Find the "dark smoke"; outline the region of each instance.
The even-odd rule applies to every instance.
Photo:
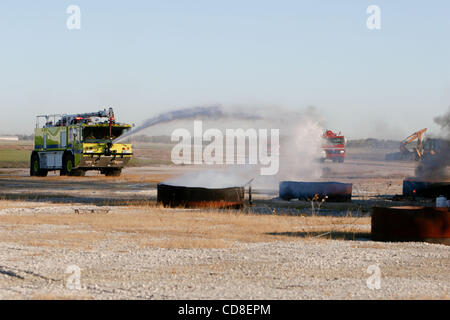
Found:
[[[447,113],[442,116],[439,116],[434,118],[434,122],[440,126],[441,126],[442,130],[446,130],[447,134],[447,138],[450,138],[450,105],[448,110]]]
[[[421,163],[416,169],[416,176],[422,178],[422,179],[439,180],[443,178],[449,178],[449,174],[447,169],[450,165],[450,107],[446,114],[434,118],[434,122],[439,125],[444,132],[445,136],[443,139],[437,139],[437,147],[433,149],[433,153],[429,152],[425,154]]]

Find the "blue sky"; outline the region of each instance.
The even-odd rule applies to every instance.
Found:
[[[402,138],[423,127],[438,133],[438,129],[433,123],[433,117],[444,113],[450,104],[450,2],[446,1],[246,1],[98,1],[41,1],[1,0],[0,5],[0,105],[3,112],[0,133],[32,133],[35,115],[46,113],[67,113],[91,111],[112,105],[121,121],[139,123],[149,117],[168,109],[217,103],[227,106],[278,107],[300,110],[312,105],[326,118],[328,127],[341,131],[351,138]],[[381,8],[381,30],[368,30],[366,26],[366,8],[373,3]],[[81,30],[66,29],[67,7],[73,4],[81,8]]]

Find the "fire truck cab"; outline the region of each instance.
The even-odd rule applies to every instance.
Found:
[[[323,162],[328,159],[334,162],[338,162],[343,163],[346,155],[345,148],[345,138],[340,132],[337,134],[330,130],[326,130],[322,135],[323,141],[322,147],[323,155],[321,159],[322,163]]]

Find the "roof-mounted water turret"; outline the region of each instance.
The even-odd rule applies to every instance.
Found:
[[[72,114],[64,114],[42,115],[37,116],[37,127],[39,127],[39,119],[45,119],[44,127],[50,127],[71,125],[80,122],[99,122],[101,118],[107,118],[107,122],[111,123],[115,123],[115,119],[113,109],[110,107],[108,110],[106,109],[95,112]],[[92,118],[100,118],[96,120],[98,121],[93,121]]]

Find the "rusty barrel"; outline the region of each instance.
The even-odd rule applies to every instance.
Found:
[[[449,208],[445,208],[410,206],[402,206],[400,207],[374,207],[371,220],[371,234],[373,240],[390,241],[423,241],[437,243],[450,244],[450,213]]]
[[[336,202],[342,202],[351,201],[352,189],[352,183],[328,182],[311,182],[289,181],[282,181],[279,185],[279,195],[281,199],[286,200],[296,199],[303,200],[311,200],[317,195],[321,199],[326,198],[327,201]]]
[[[417,180],[409,178],[403,181],[403,196],[419,196],[427,198],[434,198],[438,197],[442,195],[450,199],[450,182],[442,181],[435,181]]]
[[[222,208],[240,208],[244,206],[245,194],[245,189],[241,186],[221,188],[188,187],[186,186],[177,186],[161,183],[157,184],[157,202],[170,207],[186,207],[190,208],[197,207]]]

